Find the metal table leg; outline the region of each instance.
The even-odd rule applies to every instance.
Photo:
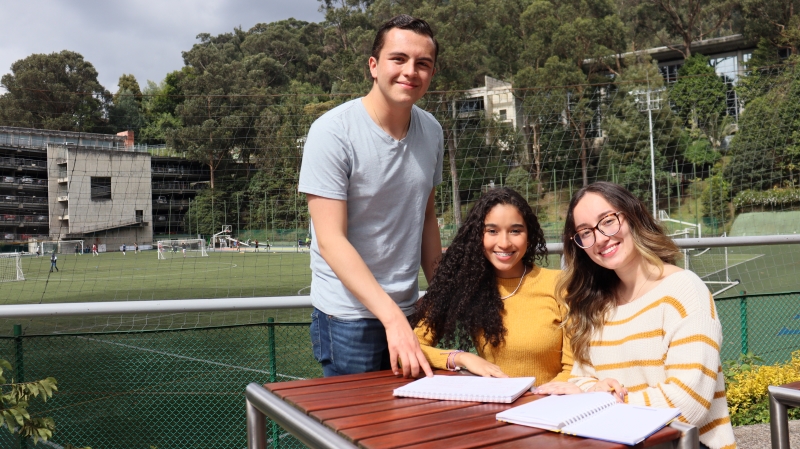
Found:
[[[788,426],[787,407],[800,407],[800,391],[793,389],[776,386],[769,386],[769,401],[770,421],[771,443],[773,449],[790,449]]]
[[[678,421],[673,421],[669,426],[680,431],[682,435],[680,439],[675,442],[674,449],[699,449],[699,432],[696,426]]]

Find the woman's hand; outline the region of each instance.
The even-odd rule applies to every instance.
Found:
[[[615,379],[611,378],[606,378],[595,383],[588,391],[593,392],[608,392],[614,394],[618,402],[624,402],[624,399],[628,392],[627,391],[622,384]]]
[[[456,355],[454,361],[455,365],[466,369],[472,373],[479,376],[486,377],[507,378],[508,376],[497,366],[474,354],[467,352],[461,352]]]
[[[532,390],[533,394],[548,395],[559,395],[578,394],[583,392],[578,386],[570,382],[552,381]]]

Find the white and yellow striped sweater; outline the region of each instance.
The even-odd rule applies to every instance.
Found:
[[[721,326],[712,297],[702,280],[690,271],[681,271],[668,276],[654,289],[633,301],[612,310],[602,330],[593,335],[589,352],[592,367],[574,362],[571,381],[585,391],[599,379],[615,378],[628,389],[627,402],[657,407],[678,407],[682,414],[680,420],[698,426],[701,442],[713,449],[736,447],[726,400],[724,380],[720,362]]]

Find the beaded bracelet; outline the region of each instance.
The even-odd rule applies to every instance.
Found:
[[[456,366],[455,359],[456,355],[463,352],[465,352],[461,350],[456,350],[449,353],[448,356],[446,364],[446,369],[450,370],[451,371],[460,371],[461,367]]]

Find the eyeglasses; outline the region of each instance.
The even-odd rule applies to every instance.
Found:
[[[596,226],[582,229],[578,231],[571,238],[578,247],[585,249],[592,247],[596,241],[595,230],[606,236],[612,236],[619,232],[621,225],[619,216],[623,212],[615,212],[607,215],[600,219]]]

